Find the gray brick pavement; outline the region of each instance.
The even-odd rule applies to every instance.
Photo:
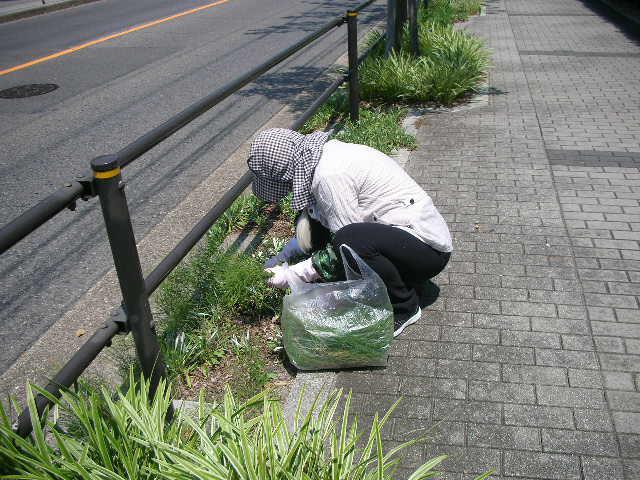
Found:
[[[426,116],[418,133],[420,148],[409,158],[408,171],[430,192],[452,228],[456,250],[447,269],[434,281],[442,288],[438,300],[424,310],[423,320],[405,331],[393,346],[389,368],[372,372],[341,372],[337,384],[353,391],[357,413],[366,420],[401,396],[405,397],[384,434],[391,446],[413,435],[429,435],[427,443],[413,447],[404,460],[399,478],[431,455],[448,453],[444,478],[463,480],[490,468],[496,471],[495,478],[542,479],[640,479],[640,44],[597,15],[580,0],[488,0],[487,16],[474,18],[466,27],[484,38],[493,52],[489,105]]]

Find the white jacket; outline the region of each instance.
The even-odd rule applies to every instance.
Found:
[[[334,233],[344,226],[354,223],[365,222],[376,222],[396,226],[408,231],[438,251],[445,252],[452,252],[452,239],[446,223],[435,207],[429,195],[390,157],[368,146],[346,143],[331,139],[324,145],[322,155],[314,174],[311,189],[316,204],[309,208],[309,214]]]

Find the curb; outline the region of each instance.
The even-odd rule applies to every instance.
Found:
[[[42,6],[33,7],[29,7],[9,13],[0,13],[0,24],[43,14],[51,12],[65,9],[85,4],[95,2],[100,0],[65,0],[50,4],[46,4]]]

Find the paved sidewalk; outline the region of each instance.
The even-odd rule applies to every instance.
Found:
[[[455,252],[446,271],[435,280],[441,286],[440,298],[425,311],[422,320],[396,340],[388,369],[370,372],[341,372],[337,385],[353,391],[358,416],[368,418],[403,395],[404,399],[384,434],[390,444],[427,432],[431,441],[410,451],[402,466],[410,468],[441,452],[451,456],[444,466],[446,479],[472,479],[474,473],[493,468],[497,478],[594,479],[640,479],[640,133],[640,45],[577,0],[487,0],[487,16],[474,18],[467,27],[484,38],[494,52],[488,105],[425,116],[418,131],[420,147],[411,157],[407,169],[431,194],[448,221],[455,239]]]

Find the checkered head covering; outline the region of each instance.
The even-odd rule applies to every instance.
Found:
[[[260,132],[252,142],[248,164],[249,168],[254,174],[253,188],[254,194],[266,202],[277,202],[293,190],[292,207],[295,211],[300,211],[313,202],[311,187],[314,171],[322,154],[322,148],[328,138],[328,133],[320,132],[304,135],[289,129],[274,128]]]

